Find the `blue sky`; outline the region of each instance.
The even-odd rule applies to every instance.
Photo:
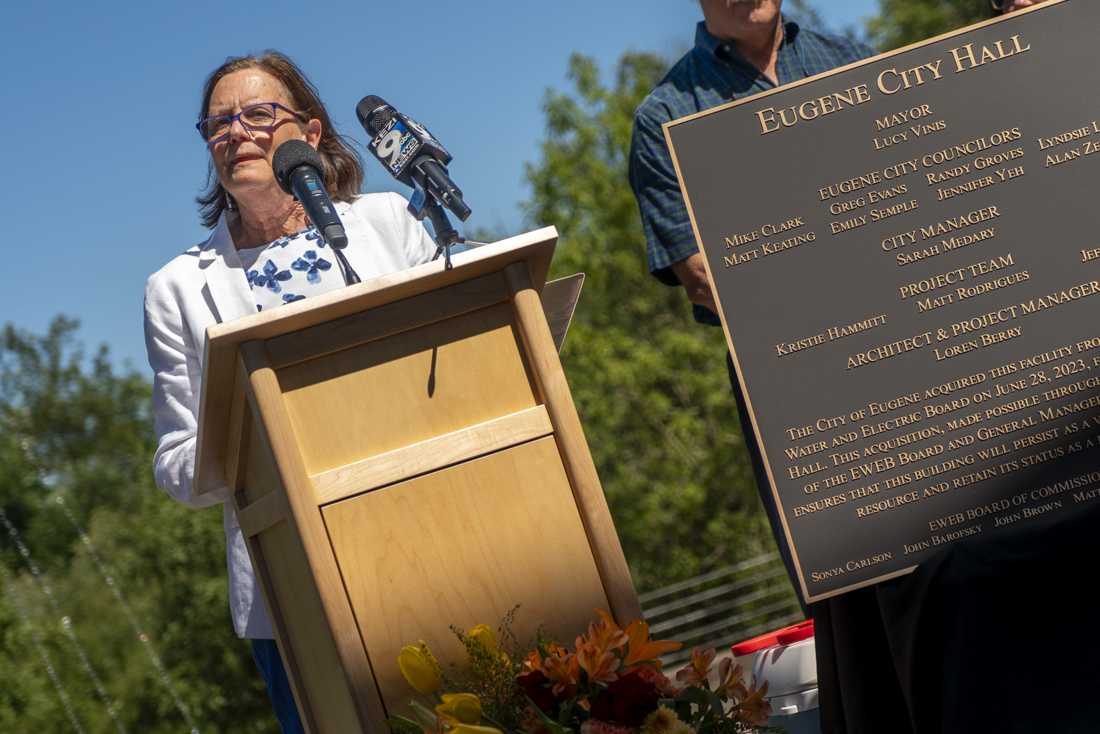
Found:
[[[654,51],[671,58],[688,49],[699,12],[694,0],[427,1],[415,4],[266,2],[63,3],[48,1],[9,4],[0,33],[0,66],[6,70],[0,100],[6,113],[6,169],[18,179],[5,186],[2,209],[6,237],[0,322],[41,333],[56,313],[81,319],[81,338],[89,348],[106,342],[118,362],[146,371],[140,304],[145,278],[173,256],[206,237],[192,201],[206,177],[205,149],[193,128],[203,78],[227,56],[275,47],[293,57],[317,85],[338,129],[363,142],[353,107],[362,96],[374,93],[427,125],[456,157],[450,171],[475,211],[467,225],[512,233],[525,228],[519,205],[528,195],[522,180],[524,162],[536,160],[545,125],[541,105],[547,88],[564,89],[567,58],[575,51],[594,56],[605,70],[626,50]],[[833,27],[852,25],[875,10],[877,0],[818,0],[815,4]],[[406,191],[368,157],[366,161],[367,189]]]

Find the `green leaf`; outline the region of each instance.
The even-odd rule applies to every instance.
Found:
[[[704,708],[709,707],[712,698],[717,699],[717,696],[697,686],[689,686],[684,688],[677,699],[686,701]]]
[[[392,734],[423,734],[423,728],[416,722],[401,716],[391,716],[386,721],[390,728]]]
[[[529,696],[524,696],[531,708],[551,734],[572,734],[573,730],[569,727],[563,725],[546,715]]]
[[[976,0],[880,0],[878,13],[867,21],[867,29],[870,40],[882,52],[924,40],[991,17],[992,13],[989,3]]]
[[[683,290],[662,284],[648,272],[644,235],[627,171],[635,110],[668,70],[668,60],[652,53],[628,52],[611,68],[600,68],[593,59],[575,55],[570,62],[571,89],[549,91],[544,102],[547,131],[536,160],[525,167],[531,196],[524,206],[529,227],[553,223],[561,234],[553,265],[553,277],[585,271],[586,285],[561,357],[635,585],[642,592],[775,549],[770,529],[762,512],[725,365],[726,347],[721,330],[696,324]]]
[[[438,726],[439,717],[434,710],[428,708],[419,701],[414,699],[409,702],[410,707],[417,718],[421,722],[422,726],[430,731],[434,731]]]

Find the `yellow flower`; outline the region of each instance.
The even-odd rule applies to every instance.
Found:
[[[487,625],[483,624],[479,624],[469,630],[466,634],[467,637],[477,642],[485,649],[490,652],[495,651],[498,646],[496,637],[492,629]]]
[[[453,725],[463,724],[470,725],[475,725],[480,722],[481,714],[481,705],[477,696],[470,693],[460,693],[456,694],[442,694],[443,702],[434,708],[437,714]]]
[[[662,705],[647,716],[643,722],[641,729],[641,734],[672,734],[683,731],[684,724],[673,710]]]
[[[696,734],[695,730],[690,725],[678,719],[669,731],[669,734]]]
[[[442,684],[438,663],[424,642],[420,641],[417,645],[408,645],[402,648],[397,659],[397,663],[404,678],[414,689],[423,694],[431,694],[438,690]]]
[[[470,725],[462,723],[452,726],[450,730],[451,734],[502,734],[501,730],[491,727]]]

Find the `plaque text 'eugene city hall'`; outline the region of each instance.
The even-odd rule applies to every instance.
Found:
[[[794,550],[805,597],[813,601],[905,572],[946,543],[991,534],[1100,501],[1100,184],[1100,69],[1091,52],[1100,23],[1100,2],[1061,0],[781,89],[667,124],[666,133],[710,274],[772,485]]]

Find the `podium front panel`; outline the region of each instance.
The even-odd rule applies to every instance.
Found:
[[[322,598],[307,560],[297,525],[290,516],[249,538],[250,551],[268,612],[273,624],[281,633],[278,643],[299,708],[311,732],[352,732],[358,730],[359,720],[341,665],[336,641],[328,628],[318,622],[325,617]],[[255,422],[251,422],[246,463],[246,485],[240,492],[253,502],[261,498],[271,501],[286,494],[270,450]],[[317,712],[323,712],[322,724],[317,718]]]
[[[545,317],[525,261],[452,283],[404,293],[401,298],[292,329],[284,328],[240,344],[239,390],[247,396],[230,415],[233,436],[224,450],[237,516],[251,553],[300,708],[310,732],[384,731],[386,715],[404,711],[411,694],[395,663],[400,647],[424,638],[445,666],[466,656],[449,626],[497,625],[506,612],[520,605],[514,629],[522,644],[531,640],[539,627],[566,643],[586,628],[596,609],[608,609],[624,624],[641,613]]]
[[[313,475],[535,406],[536,395],[515,330],[511,307],[503,303],[286,367],[277,372],[307,471]]]
[[[403,711],[412,692],[394,664],[401,646],[424,638],[443,663],[463,660],[466,653],[448,627],[449,623],[465,629],[482,622],[495,628],[503,611],[521,604],[514,628],[521,643],[532,641],[539,626],[554,638],[570,642],[599,608],[610,608],[554,437],[548,436],[324,507],[324,519],[387,712]]]

